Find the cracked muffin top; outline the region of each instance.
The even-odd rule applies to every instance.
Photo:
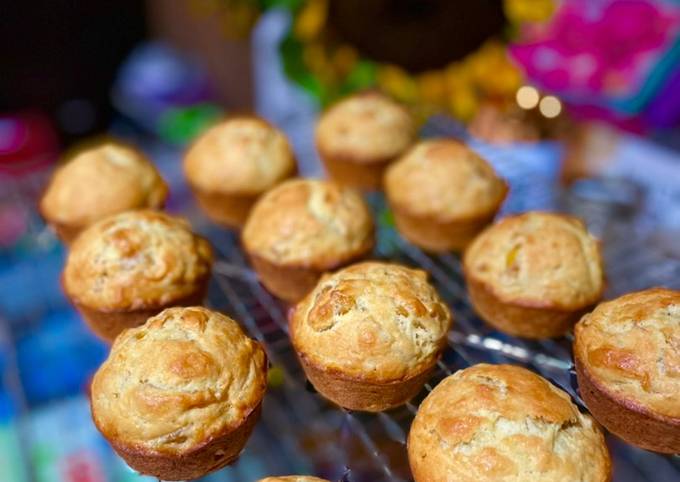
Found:
[[[88,227],[74,242],[68,255],[62,279],[65,292],[75,302],[90,308],[104,310],[133,310],[161,306],[179,300],[196,292],[197,288],[205,283],[210,273],[212,260],[212,250],[208,241],[192,232],[188,223],[183,219],[152,210],[126,211],[109,217]]]
[[[518,366],[479,364],[457,372],[443,380],[420,405],[409,434],[408,443],[409,461],[416,481],[452,480],[475,482],[485,481],[604,482],[611,479],[611,462],[602,432],[590,416],[580,413],[567,394],[536,374]]]
[[[162,207],[168,194],[167,186],[152,163],[138,150],[125,144],[108,141],[82,151],[56,170],[40,202],[41,213],[50,222],[77,227],[84,227],[109,215],[131,209]]]
[[[434,217],[440,220],[453,220],[486,216],[495,212],[507,193],[507,185],[495,172],[491,165],[464,144],[453,139],[427,139],[418,143],[402,157],[388,168],[385,178],[385,189],[391,204],[417,215]]]
[[[295,307],[290,320],[292,341],[298,354],[321,369],[335,371],[347,376],[373,382],[386,382],[406,379],[430,367],[446,344],[446,336],[452,322],[449,310],[429,283],[425,272],[393,264],[377,262],[365,262],[350,266],[332,274],[324,275],[316,287]]]
[[[523,214],[507,217],[487,228],[477,236],[465,252],[463,263],[466,275],[474,282],[481,283],[501,301],[539,308],[550,308],[570,310],[584,308],[598,301],[604,288],[603,264],[598,241],[588,233],[584,224],[576,217],[545,212],[528,212]]]
[[[91,387],[91,403],[93,419],[99,430],[115,445],[132,446],[139,450],[176,455],[186,453],[237,428],[260,404],[266,388],[266,356],[260,344],[246,336],[236,322],[230,318],[202,307],[168,308],[139,327],[124,331],[116,340],[107,359],[95,374]]]
[[[379,92],[368,91],[355,94],[339,101],[322,114],[316,128],[316,144],[322,156],[358,163],[369,163],[389,161],[403,153],[413,142],[416,131],[413,120],[405,108]]]
[[[294,179],[286,181],[264,194],[254,206],[245,225],[242,238],[245,249],[249,254],[259,256],[273,263],[325,269],[347,261],[371,249],[373,245],[374,228],[372,218],[368,207],[359,193],[330,181],[309,179]]]
[[[614,300],[602,303],[591,313],[584,316],[575,328],[575,338],[574,353],[596,384],[617,399],[626,401],[655,414],[680,419],[680,292],[663,288],[654,288],[624,295]]]
[[[195,141],[186,154],[184,162],[185,173],[190,183],[195,187],[208,192],[233,194],[254,195],[260,194],[293,174],[296,168],[294,154],[286,137],[281,131],[262,119],[252,116],[231,117],[210,128]]]

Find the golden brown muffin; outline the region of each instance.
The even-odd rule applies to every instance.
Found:
[[[122,458],[136,471],[166,480],[194,479],[226,466],[238,457],[259,417],[261,402],[265,392],[267,365],[265,353],[260,344],[246,336],[235,321],[226,316],[202,307],[175,308],[165,310],[141,326],[126,330],[115,340],[108,358],[95,374],[91,386],[91,409],[95,425]]]
[[[260,195],[285,179],[293,176],[296,171],[296,161],[290,145],[284,134],[264,120],[253,116],[242,116],[230,118],[212,127],[199,137],[188,151],[184,160],[184,169],[186,177],[200,205],[209,217],[217,223],[237,228],[242,227],[252,206]]]
[[[453,139],[433,139],[420,142],[387,169],[385,177],[385,192],[394,215],[397,228],[404,237],[419,247],[432,252],[460,251],[494,218],[507,193],[507,186],[488,163],[465,145]]]
[[[122,143],[109,141],[97,145],[81,152],[55,171],[40,201],[40,211],[47,223],[51,225],[61,239],[67,244],[71,242],[81,230],[94,222],[113,214],[132,209],[151,208],[162,208],[168,194],[167,186],[152,163],[138,150]]]
[[[581,221],[570,216],[541,212],[529,212],[524,214],[508,217],[485,229],[466,250],[463,261],[464,271],[472,304],[482,318],[499,330],[513,335],[531,338],[544,338],[560,336],[566,333],[577,319],[600,299],[604,288],[603,264],[598,241],[590,235]]]
[[[370,253],[374,244],[374,226],[369,209],[358,193],[329,181],[306,179],[293,179],[285,182],[265,194],[254,207],[243,230],[242,242],[261,281],[273,294],[289,302],[297,302],[314,287],[322,273],[345,265]]]
[[[415,139],[416,131],[413,119],[405,108],[380,93],[371,91],[356,94],[342,100],[334,105],[320,117],[316,130],[316,143],[318,151],[331,177],[341,184],[368,190],[380,188],[385,167],[392,161],[405,152]]]
[[[442,482],[446,481],[475,482],[493,481],[498,482],[605,482],[611,480],[611,461],[602,432],[590,416],[580,413],[567,394],[536,374],[519,366],[479,364],[457,372],[443,380],[428,396],[419,407],[408,437],[408,453],[410,466],[416,482]]]
[[[89,226],[74,242],[68,256],[62,278],[64,290],[94,332],[105,340],[111,341],[124,329],[142,324],[151,316],[170,306],[183,306],[202,303],[211,271],[212,249],[207,241],[193,233],[185,220],[151,210],[121,212]]]
[[[575,328],[574,356],[580,392],[593,416],[609,430],[630,443],[646,449],[666,453],[680,453],[680,292],[662,288],[655,288],[624,295],[612,301],[602,303],[591,313],[584,316]]]
[[[311,476],[280,476],[276,477],[268,477],[260,480],[257,482],[329,482],[328,480],[315,477]]]
[[[446,337],[452,321],[449,310],[429,283],[425,272],[393,264],[377,262],[365,262],[350,266],[332,274],[325,274],[316,287],[291,311],[290,324],[291,340],[307,376],[318,392],[333,402],[348,409],[377,412],[401,405],[417,394],[426,381],[446,345]]]

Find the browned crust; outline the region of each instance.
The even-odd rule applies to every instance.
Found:
[[[410,242],[428,252],[439,253],[451,251],[459,252],[463,251],[476,235],[485,227],[492,222],[500,203],[493,212],[476,217],[454,220],[442,220],[432,216],[414,215],[406,209],[396,205],[392,206],[396,226],[400,234]]]
[[[371,235],[367,240],[358,250],[341,259],[325,260],[320,263],[298,264],[290,264],[276,263],[256,254],[249,252],[244,248],[260,281],[271,293],[289,303],[295,303],[299,301],[315,287],[322,274],[363,259],[371,252],[375,243],[375,236]]]
[[[50,225],[58,237],[66,246],[70,246],[79,234],[85,227],[65,224],[64,223],[52,222]]]
[[[240,194],[229,194],[203,191],[196,187],[192,186],[192,190],[196,198],[199,205],[208,217],[215,223],[236,229],[242,228],[252,207],[260,195]]]
[[[383,176],[385,171],[389,164],[394,158],[371,160],[371,162],[363,162],[354,158],[333,156],[324,152],[321,148],[317,146],[318,151],[326,169],[330,177],[336,182],[342,185],[368,191],[381,189]]]
[[[154,476],[162,480],[193,480],[220,469],[235,461],[241,453],[255,426],[260,417],[261,409],[260,402],[241,423],[236,427],[218,435],[205,443],[182,455],[162,454],[126,445],[116,440],[109,440],[112,446],[119,456],[123,458],[129,466],[141,474]]]
[[[675,454],[680,453],[680,419],[669,417],[655,413],[629,399],[613,394],[600,384],[596,380],[587,369],[587,361],[581,360],[579,351],[575,349],[574,355],[579,391],[587,407],[595,419],[611,432],[631,444],[649,450],[669,454]]]
[[[580,316],[589,310],[591,306],[582,307],[572,310],[552,307],[548,304],[536,304],[532,305],[525,302],[511,303],[502,301],[486,284],[477,280],[465,271],[465,276],[472,305],[479,316],[498,330],[511,335],[527,338],[536,339],[558,337],[563,335],[569,331]]]
[[[177,306],[188,306],[201,305],[206,295],[209,281],[209,274],[198,284],[195,292],[178,300],[155,307],[147,307],[130,310],[101,310],[85,306],[72,299],[72,302],[82,316],[85,322],[94,334],[106,342],[112,343],[123,330],[142,325],[151,317],[170,307]]]
[[[307,377],[318,392],[333,403],[350,410],[373,412],[379,412],[402,405],[415,396],[428,380],[439,357],[433,358],[432,363],[419,372],[401,380],[379,383],[348,376],[336,371],[325,369],[314,364],[298,351],[298,358]]]

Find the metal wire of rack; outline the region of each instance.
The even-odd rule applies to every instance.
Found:
[[[316,473],[332,480],[340,479],[353,482],[411,481],[406,454],[406,443],[409,427],[419,404],[438,382],[458,369],[482,362],[519,364],[535,371],[565,389],[585,411],[576,386],[572,362],[570,337],[554,340],[528,341],[502,334],[485,325],[472,310],[463,280],[459,258],[450,254],[435,256],[429,255],[403,240],[392,227],[382,197],[376,196],[370,199],[379,222],[378,243],[374,257],[424,268],[454,313],[454,326],[448,337],[449,345],[430,380],[416,398],[400,408],[377,414],[358,413],[336,407],[315,393],[302,372],[288,338],[287,308],[262,287],[249,267],[235,234],[205,226],[204,231],[213,242],[219,257],[215,267],[215,282],[209,297],[211,305],[230,314],[242,322],[251,335],[265,345],[272,367],[271,388],[265,400],[261,425],[272,434],[271,447],[260,450],[283,452],[286,463],[269,470]],[[678,286],[680,279],[680,260],[669,258],[657,250],[641,247],[646,238],[637,235],[624,225],[611,226],[604,240],[604,253],[608,268],[609,284],[608,297],[654,285]],[[656,454],[633,447],[612,436],[607,437],[614,460],[614,481],[619,482],[649,481],[662,482],[680,480],[680,458]]]

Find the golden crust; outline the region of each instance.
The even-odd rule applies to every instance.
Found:
[[[603,264],[598,241],[590,235],[581,221],[571,216],[542,212],[530,212],[505,218],[484,230],[471,244],[465,252],[463,263],[467,279],[482,286],[500,302],[533,308],[541,308],[571,311],[584,308],[598,301],[604,288]]]
[[[590,416],[580,413],[567,394],[536,374],[517,366],[480,364],[458,372],[442,381],[420,405],[409,434],[408,443],[409,462],[416,482],[447,481],[451,480],[475,482],[484,481],[603,482],[611,479],[611,462],[602,432]]]
[[[280,131],[262,119],[252,116],[230,117],[209,129],[199,137],[189,149],[184,160],[184,170],[187,178],[192,187],[203,192],[237,195],[258,195],[294,174],[296,167],[294,155],[286,136]]]
[[[491,216],[497,211],[507,192],[507,185],[494,171],[488,163],[465,145],[453,139],[432,139],[419,142],[402,157],[388,168],[385,177],[385,188],[390,204],[406,211],[415,216],[431,217],[443,222],[466,219],[487,218]]]
[[[261,197],[251,211],[243,231],[242,241],[248,253],[279,265],[325,269],[331,269],[370,251],[373,245],[374,228],[369,208],[358,193],[328,181],[307,179],[292,179],[279,185]]]
[[[296,351],[305,362],[323,370],[332,372],[339,377],[358,379],[367,382],[387,383],[409,379],[434,365],[446,343],[446,335],[451,325],[451,314],[429,282],[425,272],[387,263],[366,262],[353,265],[323,277],[314,290],[297,305],[291,317],[291,338]]]
[[[382,94],[370,91],[353,95],[338,102],[321,115],[316,130],[316,144],[322,158],[328,158],[361,164],[386,162],[395,158],[405,151],[414,140],[416,132],[414,122],[406,109]]]
[[[627,294],[611,301],[601,303],[592,313],[584,316],[576,326],[574,353],[598,386],[615,398],[628,401],[650,414],[674,418],[676,425],[680,425],[680,292],[662,288],[654,288],[643,291]]]
[[[257,482],[329,482],[328,480],[315,477],[311,476],[280,476],[276,477],[269,477],[261,479]]]
[[[83,151],[71,159],[55,171],[40,202],[40,211],[49,223],[74,228],[82,228],[109,215],[131,209],[162,207],[168,194],[167,186],[152,163],[138,150],[133,147],[117,142],[106,142]]]
[[[102,220],[88,227],[74,242],[68,256],[62,279],[66,293],[76,304],[103,311],[135,310],[162,306],[202,290],[210,273],[212,260],[212,250],[208,241],[191,232],[189,224],[185,220],[152,210],[122,212]]]
[[[207,445],[213,440],[238,430],[259,406],[266,388],[266,356],[260,344],[247,337],[235,321],[219,313],[200,307],[170,308],[150,319],[142,326],[124,331],[116,340],[107,359],[94,376],[91,387],[91,404],[93,418],[98,429],[122,453],[173,456],[179,457]]]

